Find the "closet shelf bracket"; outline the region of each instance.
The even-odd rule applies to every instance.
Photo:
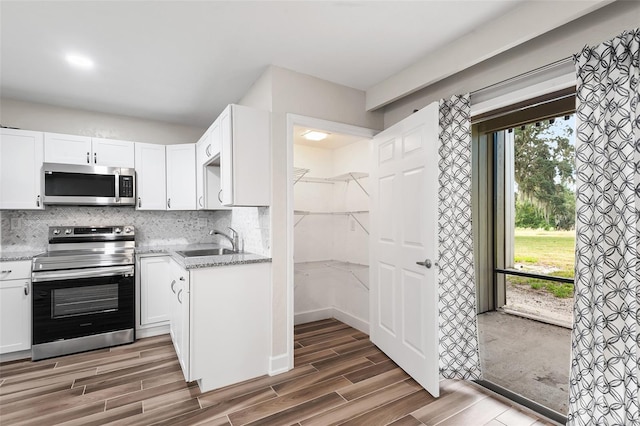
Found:
[[[369,231],[366,228],[358,219],[354,214],[359,212],[349,212],[348,215],[359,224],[359,225],[364,231],[367,235],[370,235]]]
[[[328,267],[343,271],[348,272],[367,290],[369,290],[369,288],[366,283],[359,278],[354,272],[352,269],[348,268],[339,267],[339,266],[328,263],[324,264]]]
[[[308,173],[309,173],[310,169],[300,168],[294,167],[294,185]]]

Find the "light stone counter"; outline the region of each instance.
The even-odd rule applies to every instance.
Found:
[[[156,245],[150,246],[136,246],[136,255],[142,257],[164,255],[169,255],[177,262],[187,270],[192,269],[215,267],[233,265],[257,263],[271,262],[271,258],[247,252],[241,253],[209,256],[185,257],[177,254],[178,251],[221,248],[224,246],[213,244],[191,244],[187,245],[176,245],[160,246]]]

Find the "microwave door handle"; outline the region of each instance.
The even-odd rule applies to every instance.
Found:
[[[114,173],[115,181],[115,202],[118,203],[120,202],[120,195],[119,180],[120,173],[121,172],[117,171]]]

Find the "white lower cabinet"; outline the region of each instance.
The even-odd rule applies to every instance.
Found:
[[[186,381],[197,380],[201,391],[204,392],[260,376],[268,373],[271,338],[270,327],[270,263],[244,264],[185,270],[176,262],[171,260],[171,272],[167,284],[173,296],[173,308],[171,318],[171,335]]]
[[[139,278],[139,312],[138,331],[155,327],[168,326],[170,319],[172,302],[169,288],[164,284],[169,273],[170,269],[169,256],[165,256],[140,257],[138,262],[137,271]],[[150,335],[145,332],[141,333],[138,334]]]
[[[11,261],[0,263],[0,354],[27,350],[31,349],[31,283],[30,279],[31,267],[31,261]]]

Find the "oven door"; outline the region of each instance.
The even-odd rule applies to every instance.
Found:
[[[59,271],[36,272],[32,273],[32,285],[33,345],[133,328],[135,323],[134,298],[134,266],[127,266],[91,268]]]

